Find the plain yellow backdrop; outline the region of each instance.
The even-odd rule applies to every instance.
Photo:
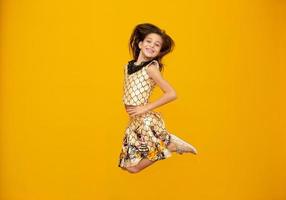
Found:
[[[162,1],[98,1],[94,0],[70,1],[2,0],[1,5],[1,186],[1,200],[76,200],[181,199],[204,200],[285,200],[286,171],[285,99],[286,33],[285,22],[286,4],[281,0],[259,0],[250,1],[244,0]],[[165,30],[176,41],[174,51],[164,58],[165,68],[163,75],[177,91],[178,99],[157,109],[162,114],[168,130],[196,146],[199,152],[197,156],[189,154],[182,155],[174,154],[170,158],[158,162],[138,174],[130,174],[118,168],[118,159],[128,118],[122,103],[123,81],[123,67],[131,57],[128,51],[128,40],[133,29],[138,23],[153,23]],[[163,92],[157,86],[150,101],[156,100]]]

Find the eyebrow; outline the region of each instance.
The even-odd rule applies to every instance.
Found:
[[[147,37],[146,39],[153,39],[151,37]],[[161,42],[157,41],[155,42],[159,42],[157,43],[162,44]]]

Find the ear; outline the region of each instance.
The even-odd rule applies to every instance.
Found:
[[[142,41],[141,40],[138,44],[139,49],[143,48],[141,47],[142,45]]]

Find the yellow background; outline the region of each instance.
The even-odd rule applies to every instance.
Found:
[[[285,82],[286,53],[285,0],[251,1],[243,0],[163,1],[98,1],[94,0],[70,1],[3,0],[1,4],[1,176],[1,200],[87,200],[140,199],[245,200],[285,200],[286,171]],[[176,43],[174,51],[164,58],[165,68],[163,75],[177,91],[178,99],[157,109],[163,116],[168,130],[190,142],[197,147],[199,154],[195,156],[190,154],[180,155],[176,154],[147,168],[138,174],[130,174],[117,167],[124,131],[128,118],[122,103],[123,66],[131,57],[128,51],[128,39],[135,25],[145,22],[153,23],[167,31]],[[151,101],[163,94],[157,86]]]

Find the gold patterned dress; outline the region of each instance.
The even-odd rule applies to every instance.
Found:
[[[124,168],[137,165],[144,157],[152,161],[162,160],[172,155],[167,146],[170,142],[171,137],[169,132],[166,129],[164,120],[159,112],[149,111],[140,115],[130,116],[129,119],[122,142],[122,146],[119,158],[118,166]],[[145,105],[149,102],[149,98],[156,84],[147,73],[147,68],[154,62],[159,69],[159,62],[153,59],[151,62],[132,74],[128,74],[128,65],[124,65],[124,74],[123,101],[124,105],[138,106],[139,105]]]

